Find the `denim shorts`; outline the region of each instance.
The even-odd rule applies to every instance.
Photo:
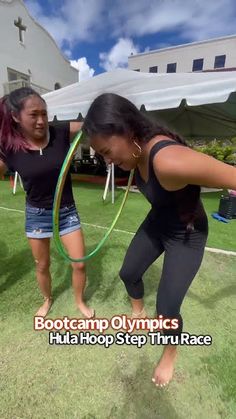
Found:
[[[25,219],[25,230],[27,238],[49,238],[53,236],[53,210],[51,209],[42,208],[34,207],[29,204],[26,204]],[[67,206],[60,209],[59,214],[59,226],[60,236],[70,233],[81,228],[80,219],[76,208],[74,204]]]

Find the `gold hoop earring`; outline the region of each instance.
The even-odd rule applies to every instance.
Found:
[[[137,156],[135,153],[132,153],[132,156],[137,159],[140,158],[140,157],[142,153],[142,149],[139,144],[136,143],[136,141],[133,141],[133,142],[137,148],[139,153]]]

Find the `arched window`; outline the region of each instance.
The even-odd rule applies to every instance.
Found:
[[[56,82],[54,86],[54,90],[57,90],[61,88],[61,84],[58,82]]]

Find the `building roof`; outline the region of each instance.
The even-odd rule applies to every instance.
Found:
[[[162,48],[154,50],[151,50],[147,52],[139,53],[131,55],[127,58],[131,58],[139,56],[143,56],[157,53],[162,52],[178,49],[190,47],[197,45],[205,44],[209,43],[213,43],[217,41],[235,39],[236,41],[236,34],[235,34],[233,35],[232,35],[221,37],[211,39],[189,43]]]

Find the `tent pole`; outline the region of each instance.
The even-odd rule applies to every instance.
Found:
[[[112,204],[114,204],[114,194],[115,186],[114,171],[114,163],[112,163],[111,166],[111,182],[112,198]]]
[[[107,177],[104,191],[103,196],[103,201],[105,201],[105,199],[106,199],[109,186],[111,174],[111,167],[110,163],[107,167]]]

